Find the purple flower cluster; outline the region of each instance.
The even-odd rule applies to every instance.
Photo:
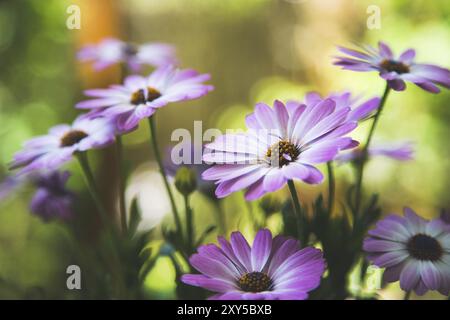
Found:
[[[330,162],[360,161],[360,188],[365,158],[381,155],[400,160],[410,160],[414,156],[411,143],[377,144],[368,145],[390,88],[399,91],[406,89],[405,81],[409,81],[426,90],[435,93],[440,91],[437,85],[450,88],[450,71],[434,65],[414,63],[415,51],[409,48],[396,58],[387,44],[380,42],[377,49],[367,46],[361,51],[339,47],[348,56],[336,58],[335,64],[352,71],[377,71],[388,85],[383,98],[357,99],[349,92],[333,93],[323,97],[315,92],[308,93],[303,100],[282,102],[276,99],[271,107],[263,103],[256,104],[254,111],[246,117],[247,132],[219,136],[210,144],[191,147],[191,151],[205,148],[203,163],[192,167],[206,182],[192,183],[190,193],[196,188],[210,189],[213,182],[217,185],[215,194],[219,199],[245,189],[245,200],[254,200],[289,185],[298,222],[300,206],[293,181],[298,180],[308,184],[319,184],[325,178],[316,165],[328,163],[329,177],[333,175]],[[89,110],[70,124],[61,124],[50,128],[47,134],[33,138],[25,143],[23,149],[14,155],[11,168],[21,170],[0,187],[0,198],[28,178],[38,187],[30,206],[31,211],[46,221],[55,218],[66,220],[73,216],[74,195],[65,185],[71,173],[55,171],[76,155],[81,155],[80,162],[88,180],[94,180],[84,153],[89,150],[105,147],[116,141],[120,151],[119,136],[136,129],[141,120],[152,117],[157,110],[171,103],[192,100],[204,96],[214,88],[208,83],[211,75],[175,67],[177,60],[172,46],[160,43],[133,45],[117,39],[108,38],[95,45],[89,45],[80,50],[78,56],[81,61],[91,61],[97,71],[114,64],[125,64],[135,73],[146,64],[157,68],[147,76],[135,74],[128,75],[121,84],[114,84],[107,88],[86,90],[85,94],[91,99],[76,104],[76,109]],[[288,299],[303,300],[319,285],[326,266],[321,250],[311,247],[301,248],[298,240],[279,235],[273,238],[269,230],[260,228],[251,246],[240,232],[233,232],[229,241],[222,237],[218,238],[219,246],[213,244],[201,245],[188,261],[201,274],[186,274],[180,279],[186,284],[203,288],[215,293],[210,299]],[[448,212],[444,211],[440,218],[428,222],[406,207],[404,217],[391,215],[378,222],[375,229],[369,231],[363,247],[372,262],[385,269],[384,277],[387,282],[400,281],[401,289],[422,295],[429,290],[437,290],[447,296],[450,290],[450,228]],[[184,241],[182,228],[175,201],[165,174],[166,168],[171,175],[177,170],[173,163],[162,163],[155,139],[153,147],[169,196],[178,234],[171,237],[170,242]],[[177,247],[187,255],[195,251],[196,238],[193,234],[192,214],[187,193],[185,193],[187,243]],[[359,123],[375,117],[366,144],[358,149],[359,143],[350,136]],[[329,215],[333,212],[332,195],[335,189],[329,178]],[[127,222],[125,213],[122,228],[126,230]],[[359,207],[360,189],[355,192]],[[155,130],[150,120],[152,136]],[[358,208],[354,217],[361,215]]]

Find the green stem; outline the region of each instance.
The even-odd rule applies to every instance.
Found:
[[[327,162],[328,182],[328,212],[329,216],[331,216],[333,211],[335,196],[335,182],[333,166],[332,162]]]
[[[119,134],[116,138],[116,149],[117,157],[119,165],[119,175],[118,179],[119,189],[119,200],[120,214],[122,230],[123,233],[126,234],[127,230],[126,204],[125,203],[125,182],[126,178],[124,169],[123,156],[123,146],[122,139]]]
[[[86,152],[81,152],[76,154],[85,177],[86,183],[90,193],[100,214],[103,223],[109,223],[109,218],[106,210],[100,198],[92,170],[91,170]]]
[[[365,143],[362,150],[362,157],[359,164],[356,184],[355,197],[355,210],[356,214],[360,214],[359,213],[361,202],[362,184],[365,164],[367,160],[367,155],[368,149],[376,128],[378,122],[386,101],[390,91],[390,87],[387,83],[377,111],[375,115],[374,119]]]
[[[193,217],[192,210],[189,203],[189,196],[184,195],[184,200],[186,216],[186,220],[187,238],[188,248],[190,253],[192,252],[193,246],[194,237],[193,232],[194,234],[193,225]]]
[[[410,300],[410,297],[412,292],[413,291],[410,290],[406,291],[403,299],[404,300]]]
[[[296,189],[293,180],[288,180],[288,184],[289,190],[291,194],[293,206],[296,218],[297,223],[297,227],[299,234],[300,238],[302,236],[300,233],[302,229],[301,222],[301,210],[300,203]],[[305,243],[301,243],[302,246],[306,245]]]
[[[182,239],[182,230],[180,217],[175,203],[174,197],[167,179],[167,176],[163,165],[161,156],[158,147],[154,119],[155,116],[151,116],[149,119],[150,138],[155,158],[158,164],[161,175],[166,189],[168,194],[172,209],[177,230],[181,239]]]

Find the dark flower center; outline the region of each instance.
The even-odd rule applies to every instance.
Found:
[[[281,140],[270,147],[266,153],[266,157],[270,162],[271,166],[279,166],[280,168],[296,160],[300,154],[300,151],[298,147],[290,142],[285,140]]]
[[[80,130],[73,130],[68,132],[61,138],[61,142],[60,146],[63,147],[67,147],[72,146],[79,142],[88,136],[89,135]]]
[[[130,102],[135,105],[145,104],[147,102],[151,102],[161,97],[161,93],[156,89],[152,87],[148,87],[147,90],[147,96],[146,94],[144,90],[145,89],[140,89],[132,94]]]
[[[440,259],[442,255],[443,251],[442,247],[436,239],[430,236],[423,234],[418,234],[409,239],[407,244],[407,248],[410,254],[415,258],[419,260],[424,260],[435,261]]]
[[[138,50],[136,46],[132,44],[127,44],[123,47],[123,51],[124,55],[128,57],[136,55],[138,52]]]
[[[260,272],[251,272],[243,275],[239,280],[239,286],[243,291],[248,292],[260,292],[265,291],[270,289],[272,285],[272,281],[269,276],[264,273]]]
[[[381,62],[380,66],[384,69],[390,72],[395,72],[399,74],[402,74],[410,72],[409,66],[408,66],[401,62],[393,60],[388,60],[386,59]]]
[[[161,93],[156,89],[152,87],[148,87],[147,90],[147,101],[150,102],[155,100],[161,97]]]

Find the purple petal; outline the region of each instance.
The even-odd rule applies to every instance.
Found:
[[[400,55],[399,60],[405,64],[409,64],[414,60],[416,53],[414,49],[407,49]]]
[[[278,190],[283,187],[286,183],[287,181],[283,174],[281,170],[275,168],[265,175],[264,180],[264,187],[265,191],[270,192],[274,192]]]
[[[211,291],[218,292],[226,292],[231,290],[235,290],[236,288],[232,283],[217,279],[212,279],[207,277],[203,275],[191,274],[186,274],[181,277],[182,282],[190,285],[204,288]]]
[[[236,256],[244,267],[249,271],[252,270],[251,257],[251,249],[248,243],[241,233],[239,232],[233,232],[230,237],[231,245]]]
[[[365,102],[356,108],[351,111],[348,116],[348,121],[358,121],[363,119],[369,116],[374,110],[378,109],[380,102],[380,98],[376,97],[369,100]]]
[[[441,283],[441,277],[439,271],[436,267],[433,262],[429,261],[421,261],[420,264],[420,275],[426,286],[431,290],[436,290],[440,287]]]
[[[416,85],[425,90],[432,93],[439,93],[440,91],[440,89],[435,85],[431,82],[425,82],[421,83],[415,83]]]
[[[251,257],[252,271],[262,271],[269,257],[271,251],[272,245],[272,236],[271,232],[267,229],[262,229],[256,234],[251,251]]]
[[[386,59],[391,59],[393,58],[393,54],[389,46],[385,43],[381,41],[379,41],[378,45],[380,53],[381,56]]]
[[[405,90],[406,86],[405,82],[404,81],[399,79],[394,79],[396,80],[391,80],[387,81],[390,88],[391,88],[396,91],[401,91]]]
[[[405,291],[409,291],[415,288],[418,283],[419,279],[420,281],[419,263],[415,261],[411,260],[405,264],[405,265],[400,275],[400,287]]]

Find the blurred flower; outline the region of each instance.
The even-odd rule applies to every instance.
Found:
[[[75,120],[72,125],[63,124],[52,127],[46,135],[36,137],[30,140],[25,143],[23,149],[15,154],[11,167],[13,169],[23,167],[18,174],[22,174],[37,170],[54,170],[58,168],[66,162],[71,160],[74,153],[80,151],[86,151],[93,148],[99,148],[108,145],[114,141],[114,125],[107,119],[100,118],[92,119],[82,117]]]
[[[369,157],[382,156],[388,157],[396,160],[403,161],[412,160],[414,156],[414,150],[412,142],[407,141],[407,142],[376,143],[372,143],[367,150]],[[363,157],[363,151],[359,148],[358,148],[351,151],[344,153],[339,154],[335,159],[338,163],[344,163],[361,160]]]
[[[429,64],[419,64],[414,62],[415,54],[415,50],[411,49],[405,50],[397,59],[388,45],[380,41],[378,45],[378,50],[370,46],[364,46],[362,51],[339,47],[339,50],[352,57],[338,57],[334,64],[340,66],[344,69],[356,71],[378,71],[381,77],[387,81],[389,87],[397,91],[401,91],[406,88],[405,81],[410,81],[425,90],[434,93],[440,92],[440,89],[435,85],[441,85],[450,89],[450,70]]]
[[[201,163],[197,164],[195,160],[196,158],[195,153],[200,154],[200,160],[203,153],[203,146],[200,144],[194,144],[189,147],[190,152],[189,155],[184,155],[185,148],[181,149],[181,153],[176,155],[181,159],[188,159],[177,165],[172,158],[173,149],[167,150],[166,156],[164,160],[164,166],[169,177],[174,178],[177,172],[180,167],[185,166],[194,171],[196,176],[198,190],[204,195],[212,199],[217,199],[214,194],[215,185],[212,181],[208,181],[201,178],[204,171],[211,167],[202,161],[200,161]]]
[[[175,48],[170,45],[162,43],[152,43],[140,45],[133,45],[114,38],[107,38],[96,44],[87,45],[80,50],[79,51],[77,56],[80,61],[86,61],[93,62],[93,68],[98,71],[117,63],[126,63],[131,70],[135,71],[139,71],[143,65],[149,65],[159,67],[171,64],[176,64],[177,60],[175,56]]]
[[[33,179],[38,188],[30,204],[30,209],[32,213],[40,217],[45,221],[48,221],[55,218],[65,220],[69,219],[74,216],[73,205],[75,197],[73,193],[66,188],[65,184],[70,176],[70,172],[66,171],[62,172],[55,171],[55,172],[40,175]]]
[[[429,290],[437,290],[442,294],[447,296],[450,291],[450,226],[445,224],[440,218],[428,221],[420,217],[410,208],[404,208],[404,216],[390,215],[378,223],[375,229],[369,231],[369,236],[365,239],[363,247],[368,254],[368,259],[378,266],[386,269],[383,276],[387,282],[394,282],[400,280],[400,287],[405,291],[413,290],[419,295],[423,295]]]
[[[332,99],[335,103],[335,111],[340,110],[346,108],[351,108],[351,110],[348,114],[347,121],[361,121],[366,119],[372,115],[376,109],[378,109],[380,101],[380,98],[376,97],[360,103],[357,101],[361,100],[352,96],[351,92],[332,93],[323,99],[317,92],[308,92],[305,97],[305,104],[309,105],[313,105],[318,103],[324,99]]]
[[[240,232],[232,232],[230,242],[219,236],[220,248],[213,244],[205,245],[198,248],[198,253],[191,256],[189,260],[192,266],[202,274],[187,274],[182,276],[181,280],[187,284],[200,287],[219,293],[209,298],[223,300],[305,300],[308,296],[308,292],[319,286],[322,275],[325,269],[325,262],[319,249],[308,247],[300,250],[298,240],[278,236],[273,239],[270,231],[265,228],[257,232],[252,248]]]
[[[323,174],[312,165],[333,160],[340,150],[356,146],[357,142],[348,137],[342,137],[356,128],[357,123],[346,121],[351,110],[348,106],[337,110],[335,102],[329,98],[312,104],[308,101],[304,104],[289,103],[285,106],[281,101],[275,101],[273,109],[262,103],[256,105],[255,112],[246,117],[246,125],[250,130],[243,134],[229,134],[218,137],[215,141],[205,146],[213,152],[204,154],[203,160],[217,164],[203,173],[203,178],[207,180],[217,180],[216,195],[221,198],[239,190],[247,188],[246,200],[254,200],[269,192],[273,192],[283,187],[288,180],[299,179],[314,185],[323,181]]]
[[[107,117],[117,117],[117,124],[120,131],[129,131],[136,127],[141,119],[148,118],[158,109],[172,102],[176,102],[195,99],[207,94],[214,87],[201,83],[210,79],[209,74],[200,74],[194,70],[190,69],[179,70],[171,66],[167,66],[156,70],[146,78],[138,75],[133,75],[126,78],[123,85],[114,85],[107,89],[100,89],[86,90],[85,95],[96,98],[78,103],[76,107],[82,109],[95,109],[109,107],[103,110],[102,114]]]

